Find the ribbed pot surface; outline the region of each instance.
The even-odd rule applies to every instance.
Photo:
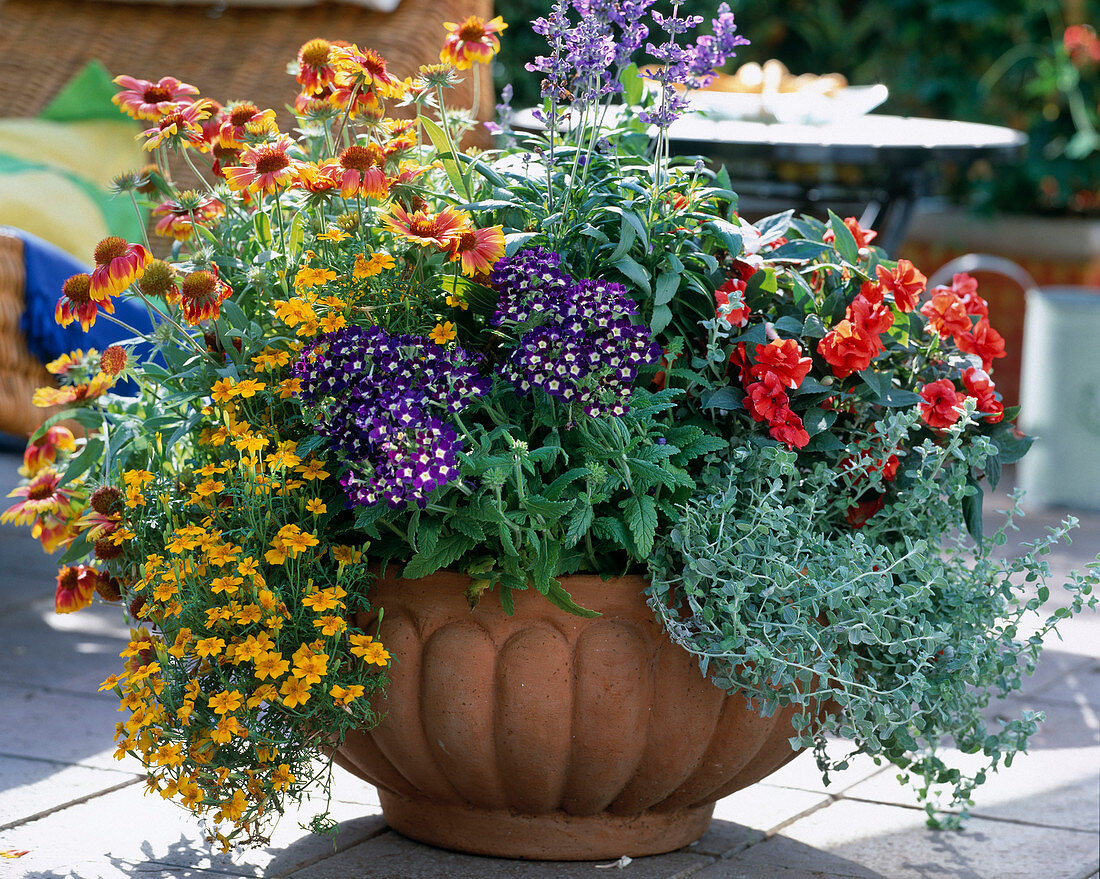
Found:
[[[759,780],[792,759],[790,709],[765,719],[749,710],[743,696],[728,696],[703,677],[694,658],[671,642],[641,596],[646,580],[635,575],[605,582],[596,576],[563,577],[562,584],[581,606],[601,612],[601,617],[586,620],[560,611],[533,590],[516,594],[515,615],[507,616],[491,593],[471,612],[462,593],[469,580],[460,574],[441,573],[421,580],[379,579],[369,597],[384,610],[380,639],[395,658],[387,698],[376,703],[385,719],[371,732],[350,734],[335,757],[340,765],[377,786],[389,826],[412,838],[449,849],[513,858],[576,860],[648,855],[669,851],[694,841],[706,831],[716,800]],[[357,623],[372,633],[375,621],[366,615]]]

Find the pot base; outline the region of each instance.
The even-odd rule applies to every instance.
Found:
[[[479,855],[530,860],[604,860],[666,853],[692,843],[705,833],[711,822],[714,805],[621,817],[604,812],[588,816],[576,816],[560,811],[539,815],[526,815],[507,810],[490,810],[398,795],[379,789],[379,795],[385,819],[391,828],[412,839],[438,847]]]

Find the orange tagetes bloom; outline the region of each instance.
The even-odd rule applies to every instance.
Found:
[[[468,69],[475,63],[488,63],[500,49],[500,41],[498,36],[507,26],[500,15],[487,22],[478,16],[471,16],[460,24],[449,22],[443,23],[449,33],[440,54],[440,60],[450,63],[460,70]]]
[[[235,191],[247,190],[264,192],[270,194],[293,183],[297,177],[299,163],[288,154],[293,144],[289,136],[281,135],[278,139],[272,142],[251,147],[243,152],[240,157],[241,167],[224,169],[224,176],[229,187]]]
[[[461,213],[449,207],[434,215],[422,209],[409,214],[399,205],[395,204],[392,209],[392,215],[381,214],[382,221],[391,232],[421,246],[434,246],[441,250],[448,250],[460,233],[468,229],[467,218]]]
[[[132,283],[142,277],[146,265],[152,260],[152,256],[146,248],[138,244],[133,244],[118,236],[111,236],[101,240],[96,246],[93,256],[96,264],[90,277],[90,284],[88,294],[94,302],[101,303],[113,296],[117,296]]]
[[[62,295],[55,308],[55,322],[62,326],[67,326],[75,320],[79,321],[85,332],[94,324],[100,306],[107,313],[114,313],[114,306],[109,298],[97,303],[90,295],[91,277],[85,273],[80,273],[67,279],[62,286]]]
[[[119,75],[112,81],[122,89],[110,99],[125,113],[135,119],[157,120],[180,104],[191,103],[199,93],[197,88],[172,77],[164,77],[155,83],[125,75]]]
[[[502,225],[478,229],[467,229],[460,232],[453,241],[451,252],[452,261],[461,261],[461,271],[466,275],[489,274],[493,265],[505,254],[505,242]]]

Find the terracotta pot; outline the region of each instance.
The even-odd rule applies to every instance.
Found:
[[[657,854],[679,848],[699,838],[709,826],[715,801],[764,777],[793,758],[789,709],[765,719],[749,710],[743,697],[726,695],[701,675],[696,661],[670,641],[641,596],[646,581],[636,575],[606,582],[595,576],[565,577],[562,584],[582,606],[602,612],[601,618],[582,619],[558,610],[534,590],[517,594],[515,614],[509,618],[491,593],[471,613],[462,594],[468,580],[458,574],[443,573],[421,580],[382,579],[372,590],[371,601],[384,609],[380,638],[394,657],[387,699],[376,706],[386,717],[373,731],[350,735],[335,757],[340,765],[377,786],[386,821],[399,833],[443,848],[511,858],[577,860]],[[373,632],[369,616],[356,622]]]

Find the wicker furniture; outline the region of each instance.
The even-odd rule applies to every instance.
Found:
[[[40,361],[29,351],[20,328],[20,322],[24,309],[24,277],[23,244],[20,239],[0,229],[0,432],[27,437],[53,412],[33,407],[30,402],[34,390],[39,387],[56,383]]]

